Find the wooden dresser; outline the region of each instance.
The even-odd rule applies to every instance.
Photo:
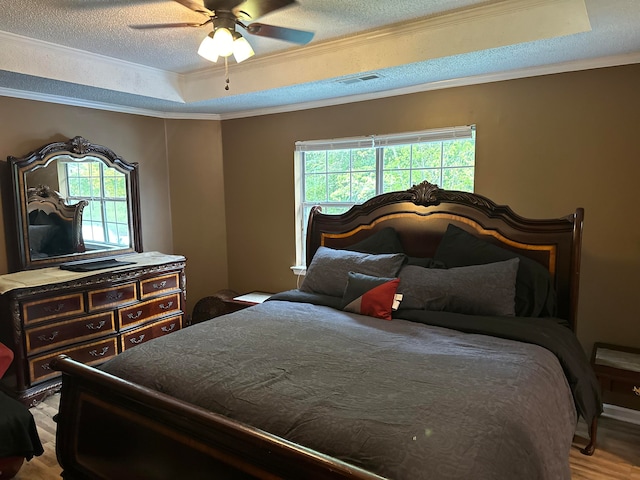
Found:
[[[117,257],[136,264],[86,273],[67,272],[56,267],[33,270],[0,276],[1,301],[0,306],[0,341],[13,350],[15,355],[14,361],[0,383],[0,388],[29,406],[34,405],[47,395],[57,390],[61,381],[59,373],[49,368],[49,361],[60,353],[91,365],[97,365],[122,352],[154,338],[180,330],[185,324],[185,257],[148,252]]]

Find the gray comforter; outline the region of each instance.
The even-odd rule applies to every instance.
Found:
[[[130,349],[102,366],[106,371],[259,428],[393,479],[546,479],[570,479],[569,455],[577,414],[570,389],[558,359],[550,351],[536,345],[484,335],[473,334],[397,319],[388,321],[344,312],[324,306],[282,301],[272,301],[187,328]]]

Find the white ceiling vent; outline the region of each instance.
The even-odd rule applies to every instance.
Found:
[[[345,85],[349,85],[369,81],[377,79],[382,77],[382,75],[375,73],[368,73],[370,74],[365,74],[357,76],[349,77],[336,80],[336,82]]]

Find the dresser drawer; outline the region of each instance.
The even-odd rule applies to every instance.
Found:
[[[24,302],[22,305],[22,315],[24,324],[29,325],[51,319],[60,319],[83,313],[85,309],[84,298],[83,294],[80,292],[75,294],[63,295],[52,298],[48,298]]]
[[[30,379],[32,383],[39,382],[55,376],[59,376],[61,374],[51,369],[50,364],[51,360],[60,354],[64,354],[75,360],[91,365],[99,364],[113,357],[117,354],[117,337],[114,336],[104,340],[60,350],[47,354],[30,358],[28,362],[29,363]]]
[[[137,283],[127,283],[129,284],[120,285],[98,290],[88,291],[88,311],[93,311],[113,308],[137,301]]]
[[[635,392],[640,390],[640,378],[634,381],[628,380],[615,380],[615,379],[610,382],[610,391],[614,392],[629,395],[638,398],[640,401],[640,395]]]
[[[640,395],[635,391],[640,391],[640,372],[627,371],[600,365],[596,365],[594,369],[599,380],[603,395],[604,402],[638,410],[640,410]]]
[[[119,329],[123,329],[174,313],[180,312],[180,293],[169,295],[139,303],[122,309],[118,312],[119,320]]]
[[[179,330],[182,328],[182,315],[178,315],[155,323],[132,330],[122,335],[121,336],[121,351],[125,351],[127,349],[146,342],[154,338],[157,338]]]
[[[28,329],[25,333],[27,345],[27,350],[30,355],[43,351],[61,347],[70,343],[78,343],[95,337],[104,336],[115,332],[115,316],[114,312],[105,312],[100,314],[85,316],[75,319],[58,322],[40,327]]]
[[[619,382],[613,382],[610,389],[603,389],[602,396],[604,403],[616,405],[631,409],[640,410],[640,396],[634,393],[634,387],[638,387],[640,390],[640,385],[631,383]]]
[[[149,279],[145,279],[140,282],[141,286],[141,299],[145,299],[159,294],[173,290],[176,290],[180,288],[179,277],[179,273],[173,273],[171,274]]]
[[[604,403],[612,404],[634,409],[640,410],[640,349],[630,347],[596,342],[594,346],[591,362],[595,373],[601,386]]]

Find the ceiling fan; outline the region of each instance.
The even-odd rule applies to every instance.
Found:
[[[199,23],[179,23],[130,25],[131,28],[142,29],[193,27],[201,27],[211,23],[213,29],[201,43],[198,53],[205,58],[216,63],[218,57],[228,58],[232,53],[238,64],[255,54],[250,45],[235,28],[237,24],[250,34],[277,39],[302,45],[308,43],[314,36],[313,32],[306,31],[254,22],[249,24],[242,23],[258,18],[266,14],[291,5],[298,3],[294,0],[173,0],[194,11],[206,15],[207,19]]]

